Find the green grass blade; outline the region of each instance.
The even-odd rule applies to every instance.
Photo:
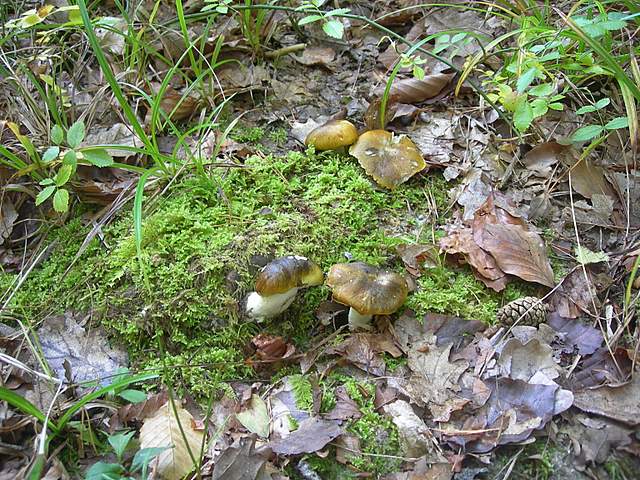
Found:
[[[156,165],[168,173],[166,168],[157,149],[153,145],[145,132],[136,115],[129,104],[101,48],[92,23],[88,13],[85,0],[78,0],[77,4],[79,8],[86,34],[93,51],[104,75],[107,81],[118,101],[127,119],[132,126],[135,132],[145,145],[148,154],[152,156]]]
[[[59,430],[62,430],[77,412],[90,402],[116,390],[127,386],[131,384],[156,378],[160,375],[156,373],[146,373],[131,376],[113,383],[96,391],[84,396],[70,407],[59,420],[58,425]]]
[[[41,422],[44,423],[46,419],[46,415],[39,409],[29,401],[12,391],[4,387],[0,387],[0,400],[5,401],[23,413],[34,417]],[[59,427],[55,423],[50,420],[47,423],[50,429],[56,433],[59,431]]]

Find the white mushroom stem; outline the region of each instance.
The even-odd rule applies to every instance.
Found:
[[[294,300],[299,288],[293,288],[283,293],[267,296],[263,296],[254,291],[248,296],[246,304],[246,313],[250,318],[259,319],[264,319],[274,317],[285,311],[291,304]]]
[[[352,307],[351,307],[349,311],[348,319],[349,323],[349,327],[351,331],[359,329],[370,330],[372,329],[371,320],[373,315],[364,315],[360,313]]]

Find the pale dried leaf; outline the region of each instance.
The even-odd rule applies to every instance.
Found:
[[[155,468],[156,473],[166,480],[179,480],[193,470],[199,457],[203,442],[204,432],[195,428],[195,421],[191,414],[177,404],[174,412],[171,403],[167,402],[151,417],[145,420],[140,431],[140,448],[167,447],[172,447],[164,451],[153,460],[151,465]],[[183,438],[180,427],[184,433]]]
[[[268,413],[266,404],[260,396],[253,394],[248,405],[248,407],[236,415],[237,420],[248,430],[253,433],[255,433],[264,438],[268,438],[269,434],[270,418]]]

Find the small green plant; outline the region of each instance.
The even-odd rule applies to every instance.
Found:
[[[309,0],[304,2],[295,10],[307,13],[307,15],[298,21],[298,26],[301,26],[319,21],[322,22],[322,30],[329,36],[338,39],[342,39],[344,35],[344,26],[342,22],[334,17],[338,15],[343,15],[349,13],[351,9],[345,8],[340,8],[324,11],[320,9],[327,0]]]
[[[148,468],[151,461],[157,456],[169,447],[160,447],[146,448],[138,450],[130,462],[125,460],[124,455],[135,433],[136,432],[126,432],[110,435],[107,439],[117,459],[117,463],[109,463],[100,461],[91,466],[86,473],[86,480],[134,480],[138,478],[144,480],[148,479]]]
[[[54,144],[45,151],[41,158],[43,166],[51,172],[50,176],[41,180],[40,185],[44,187],[36,197],[36,205],[40,205],[48,199],[53,196],[53,206],[56,211],[62,213],[69,210],[69,192],[65,186],[77,170],[78,163],[82,162],[99,167],[105,167],[113,164],[113,159],[104,148],[87,147],[81,148],[80,146],[85,136],[85,124],[80,120],[73,123],[65,133],[63,127],[57,124],[51,129],[51,140]]]

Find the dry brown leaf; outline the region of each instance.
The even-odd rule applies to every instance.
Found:
[[[606,195],[611,198],[615,198],[615,193],[605,176],[605,171],[602,167],[594,165],[589,160],[586,159],[572,166],[570,172],[572,187],[574,191],[587,198],[591,199],[593,195],[598,194]]]
[[[607,386],[598,389],[590,390],[585,389],[575,393],[574,405],[581,410],[616,420],[626,424],[635,426],[640,424],[640,376],[634,375],[630,382],[622,386],[617,387]]]
[[[570,147],[556,143],[558,142],[550,141],[538,145],[525,154],[522,160],[527,169],[531,170],[541,177],[547,177],[551,174],[553,166],[554,166],[560,161],[562,156],[566,155]]]
[[[161,392],[151,396],[145,401],[133,404],[127,404],[119,408],[111,418],[109,424],[111,433],[120,429],[129,422],[141,421],[151,416],[157,412],[160,407],[166,403],[168,399],[168,395],[166,391]]]
[[[396,79],[393,83],[390,90],[389,96],[395,103],[412,104],[419,103],[437,96],[450,82],[455,74],[450,74],[436,73],[438,74],[427,75],[421,80],[414,78]]]
[[[150,463],[159,476],[167,480],[179,480],[192,471],[199,457],[204,437],[204,431],[195,428],[195,420],[189,412],[176,404],[174,413],[171,403],[169,401],[157,411],[155,415],[145,420],[140,431],[140,448],[167,447],[172,447],[164,451]],[[181,428],[185,435],[181,433]]]
[[[474,239],[473,233],[470,227],[459,226],[450,230],[448,236],[444,237],[440,240],[440,247],[447,253],[453,255],[461,254],[465,262],[472,266],[479,279],[488,287],[496,291],[500,291],[505,288],[508,280],[504,271],[501,270],[496,260],[479,246]]]
[[[490,224],[485,226],[482,232],[480,246],[492,255],[500,269],[506,273],[517,276],[527,281],[534,282],[553,288],[555,284],[554,275],[547,256],[542,238],[536,232],[530,232],[519,226],[511,225]]]
[[[334,49],[330,47],[316,46],[304,48],[302,55],[298,56],[293,56],[294,59],[300,63],[307,66],[312,66],[317,65],[328,66],[335,58],[336,53]]]
[[[460,409],[470,400],[460,397],[458,380],[462,374],[470,365],[467,361],[449,362],[449,356],[452,345],[442,348],[436,346],[436,339],[433,335],[428,341],[416,342],[408,353],[408,367],[413,371],[407,386],[407,391],[412,401],[418,405],[427,407],[433,415],[435,421],[448,421],[452,412]]]

